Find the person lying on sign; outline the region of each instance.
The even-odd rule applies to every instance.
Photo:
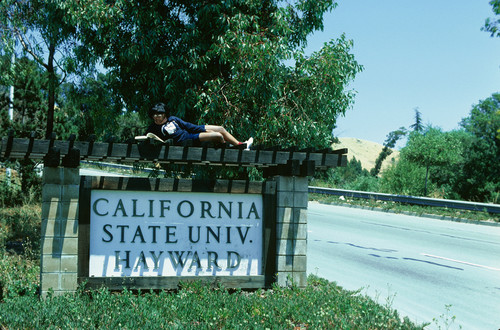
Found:
[[[153,138],[162,141],[172,139],[177,144],[187,140],[192,140],[196,144],[207,141],[223,144],[227,141],[234,146],[238,146],[246,144],[245,150],[250,150],[254,138],[250,137],[246,142],[240,142],[221,126],[211,125],[196,125],[182,120],[174,116],[170,116],[166,105],[162,103],[157,103],[149,112],[149,116],[153,119],[153,123],[146,129],[146,136],[140,137],[136,137],[136,139],[147,138]]]

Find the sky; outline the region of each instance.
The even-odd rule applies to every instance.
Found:
[[[358,74],[349,87],[357,92],[353,107],[347,111],[344,117],[339,117],[333,134],[338,137],[353,137],[383,144],[388,133],[403,126],[407,128],[414,123],[416,107],[421,113],[424,124],[439,127],[444,131],[458,130],[460,121],[469,115],[472,107],[500,90],[500,38],[491,37],[489,33],[481,30],[486,19],[494,16],[489,0],[337,0],[338,6],[324,17],[324,30],[309,37],[306,55],[319,50],[325,42],[339,37],[343,33],[355,43],[352,52],[359,63],[364,66],[364,71]],[[400,147],[405,144],[401,142],[396,146]]]

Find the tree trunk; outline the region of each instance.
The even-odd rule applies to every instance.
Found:
[[[47,123],[46,128],[46,139],[50,139],[53,131],[54,119],[55,98],[56,80],[56,75],[54,69],[54,61],[55,47],[52,43],[49,47],[49,53],[47,66],[47,70],[49,78],[48,103]]]
[[[427,194],[427,185],[428,179],[429,165],[427,165],[426,170],[425,186],[424,195],[426,198]]]

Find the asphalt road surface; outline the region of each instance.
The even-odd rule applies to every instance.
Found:
[[[79,174],[81,175],[79,176],[111,176],[115,177],[128,176],[123,174],[112,173],[108,171],[96,169],[86,168],[80,168]]]
[[[308,218],[308,272],[335,282],[347,290],[362,289],[360,294],[366,294],[382,304],[387,304],[404,316],[419,324],[430,322],[429,328],[470,329],[500,329],[500,226],[487,226],[440,220],[314,203],[309,203]]]

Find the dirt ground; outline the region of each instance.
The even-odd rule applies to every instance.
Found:
[[[341,144],[334,144],[333,149],[348,148],[348,160],[350,160],[354,157],[361,162],[362,167],[368,170],[370,170],[374,167],[376,159],[383,148],[383,145],[370,141],[354,138],[343,138],[339,138]],[[382,165],[382,171],[399,159],[399,152],[393,149],[393,153],[386,158]]]

